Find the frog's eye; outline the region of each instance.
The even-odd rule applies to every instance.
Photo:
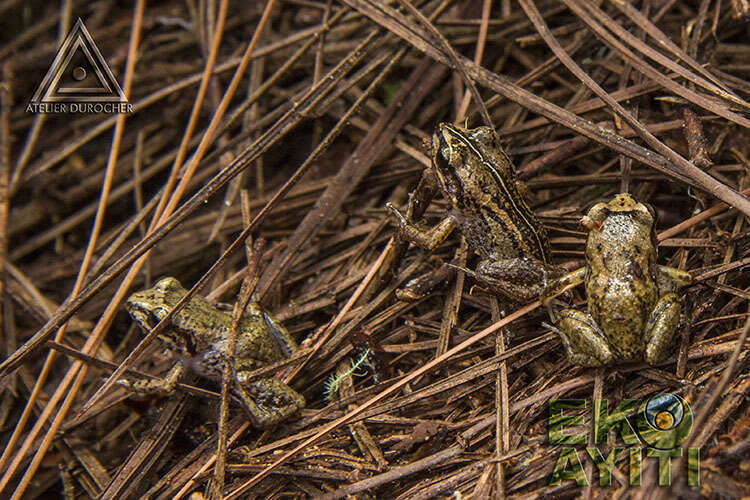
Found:
[[[490,149],[496,149],[499,145],[499,140],[496,134],[492,128],[488,127],[479,127],[471,133],[472,138],[479,143]]]
[[[155,286],[156,290],[166,291],[178,289],[182,288],[180,282],[176,279],[172,277],[165,277],[157,282]]]
[[[160,320],[167,316],[168,312],[169,314],[170,309],[164,306],[158,306],[152,309],[152,311],[154,316]]]

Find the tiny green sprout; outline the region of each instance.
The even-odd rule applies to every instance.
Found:
[[[350,367],[341,373],[331,374],[324,384],[324,396],[326,401],[329,402],[336,398],[342,383],[347,377],[354,375],[359,376],[364,376],[365,374],[356,371],[363,366],[371,366],[369,359],[369,355],[371,354],[371,350],[368,347],[356,361],[353,359],[350,360]]]

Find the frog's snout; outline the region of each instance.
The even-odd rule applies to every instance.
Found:
[[[134,293],[125,301],[125,306],[129,313],[133,314],[133,312],[140,311],[142,312],[143,309],[145,309],[143,300],[141,300],[139,293]]]

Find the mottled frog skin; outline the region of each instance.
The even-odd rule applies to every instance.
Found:
[[[619,362],[644,360],[651,364],[657,364],[665,359],[673,348],[681,311],[681,303],[678,296],[672,291],[675,287],[691,283],[692,279],[688,273],[672,268],[657,265],[657,245],[655,229],[655,213],[649,205],[639,203],[628,194],[619,194],[607,203],[600,203],[591,208],[581,222],[589,231],[586,246],[586,266],[583,278],[588,302],[588,313],[568,308],[561,311],[558,325],[569,360],[573,363],[585,366],[601,366]]]
[[[551,279],[561,274],[561,270],[551,265],[549,243],[545,229],[529,207],[523,195],[525,187],[517,180],[513,164],[500,146],[497,134],[489,127],[479,127],[472,130],[442,122],[432,138],[432,163],[440,189],[452,208],[443,221],[432,229],[424,230],[414,225],[392,206],[387,205],[399,222],[399,231],[402,238],[431,252],[457,227],[466,238],[471,248],[482,257],[476,268],[475,278],[492,291],[516,302],[525,303],[539,297]]]
[[[266,428],[283,420],[305,406],[304,398],[284,383],[272,378],[247,381],[247,373],[291,356],[297,350],[297,345],[281,324],[260,309],[256,303],[250,302],[239,324],[234,356],[232,360],[234,376],[233,393],[239,398],[255,426],[259,428]],[[169,326],[158,337],[177,359],[178,363],[164,380],[156,384],[147,383],[138,388],[141,392],[161,390],[171,392],[185,367],[206,378],[222,380],[224,361],[229,358],[227,346],[233,317],[211,305],[205,298],[196,295],[174,315]],[[145,332],[150,331],[177,303],[187,292],[175,278],[167,277],[162,279],[152,288],[132,294],[127,301],[126,306],[129,313]]]

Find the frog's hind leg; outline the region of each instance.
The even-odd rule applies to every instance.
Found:
[[[646,361],[650,364],[657,364],[666,358],[672,345],[679,321],[681,313],[681,303],[679,297],[674,293],[668,293],[659,299],[652,312],[646,324],[645,331],[646,353],[645,352]]]
[[[510,259],[494,260],[486,259],[479,262],[476,268],[476,279],[485,284],[494,292],[502,295],[522,304],[530,302],[541,297],[545,289],[547,278],[547,270],[541,261],[528,258],[514,258]]]
[[[247,411],[255,428],[264,429],[282,422],[305,406],[305,401],[303,397],[286,384],[278,380],[271,378],[259,379],[247,382],[245,378],[248,372],[238,372],[236,393],[242,401],[244,407]]]
[[[184,373],[185,369],[182,361],[178,361],[163,378],[145,379],[132,382],[126,379],[121,379],[119,383],[125,386],[133,392],[138,397],[144,397],[149,395],[158,394],[166,395],[174,392],[180,379]]]
[[[563,309],[559,315],[559,333],[568,357],[571,363],[583,366],[603,366],[611,363],[613,359],[612,353],[604,336],[597,326],[595,321],[589,314],[573,309]]]

